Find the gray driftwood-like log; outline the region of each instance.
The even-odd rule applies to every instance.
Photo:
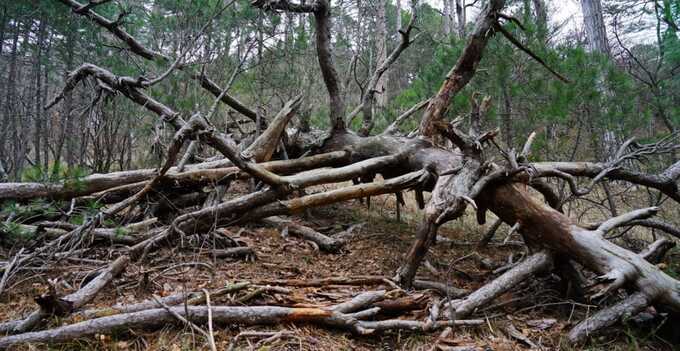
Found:
[[[302,94],[287,102],[278,114],[271,122],[268,128],[245,150],[241,154],[244,158],[259,162],[269,161],[278,145],[287,125],[296,113],[302,101]]]
[[[125,227],[121,227],[117,229],[109,228],[97,228],[92,230],[94,237],[101,240],[112,243],[128,245],[132,245],[145,239],[145,235],[136,235],[132,234],[132,230]],[[40,222],[38,225],[18,225],[22,232],[28,234],[32,237],[38,237],[42,234],[46,235],[48,239],[55,239],[78,227],[74,225],[61,227],[52,227]]]
[[[312,242],[318,245],[319,249],[329,252],[337,252],[345,245],[345,241],[336,239],[325,235],[309,227],[295,223],[295,222],[281,218],[282,217],[274,216],[264,219],[264,223],[274,226],[282,230],[286,229],[290,232],[300,236],[304,239]]]
[[[570,342],[574,344],[581,344],[585,342],[589,336],[593,336],[606,327],[611,326],[622,320],[632,317],[647,308],[651,302],[645,293],[637,292],[612,306],[602,309],[577,325],[568,333],[567,337]]]
[[[64,302],[68,305],[69,309],[63,312],[67,314],[78,309],[93,300],[95,296],[125,269],[130,260],[128,256],[122,256],[117,259],[109,266],[82,288],[72,294],[62,297],[54,296],[53,299],[57,299]],[[41,308],[33,312],[28,316],[21,320],[6,322],[0,325],[0,331],[14,333],[20,333],[30,330],[46,318],[53,314],[45,308],[47,306],[41,306]]]
[[[465,320],[437,322],[426,327],[425,322],[401,320],[365,321],[354,318],[362,313],[348,314],[342,312],[364,309],[374,302],[381,300],[385,295],[385,290],[360,294],[348,302],[327,309],[317,308],[293,308],[274,306],[183,306],[148,309],[136,312],[117,314],[88,320],[48,330],[24,333],[0,338],[0,349],[6,349],[16,345],[30,343],[58,343],[100,333],[109,333],[120,328],[144,329],[155,328],[176,323],[176,314],[191,322],[206,323],[210,312],[212,322],[220,324],[254,325],[294,323],[310,323],[319,324],[329,327],[345,329],[358,334],[366,334],[393,329],[431,331],[448,326],[471,326],[483,324],[483,320]]]
[[[552,266],[552,257],[547,252],[540,252],[532,255],[519,264],[492,281],[468,295],[459,302],[453,303],[454,315],[450,316],[453,320],[464,318],[473,313],[476,308],[487,304],[492,301],[498,296],[511,289],[519,283],[542,271],[547,271]]]
[[[108,307],[96,308],[79,311],[73,314],[74,320],[85,320],[125,313],[137,312],[150,309],[159,308],[158,304],[155,300],[151,299],[140,302],[129,304],[118,304]],[[163,297],[158,300],[165,304],[171,306],[182,304],[193,305],[201,304],[205,302],[205,292],[191,292],[189,293],[179,293]],[[238,283],[230,284],[222,288],[210,292],[211,297],[215,297],[239,291],[252,285],[248,282],[240,282]]]

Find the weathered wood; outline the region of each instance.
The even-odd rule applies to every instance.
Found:
[[[546,252],[540,252],[532,255],[519,264],[492,281],[472,293],[459,302],[453,305],[455,311],[453,316],[449,316],[454,319],[464,318],[471,314],[477,308],[488,303],[503,293],[513,288],[519,283],[540,272],[548,270],[552,264],[552,256]]]
[[[308,208],[323,206],[335,203],[364,197],[391,193],[411,188],[423,182],[423,178],[427,176],[427,173],[423,171],[417,171],[383,181],[356,185],[300,197],[289,200],[273,203],[260,207],[249,212],[239,219],[239,222],[245,222],[277,215],[289,215],[298,214]]]
[[[459,298],[460,297],[468,294],[469,290],[459,288],[442,283],[431,281],[416,279],[415,278],[412,284],[414,288],[423,290],[428,289],[435,290],[444,296],[455,298]]]
[[[280,139],[285,131],[285,127],[296,113],[302,101],[302,94],[287,102],[278,114],[271,122],[268,128],[260,135],[257,138],[247,149],[242,152],[242,156],[257,162],[269,161],[278,145]]]
[[[567,257],[579,263],[588,269],[601,275],[600,278],[605,284],[597,295],[601,295],[625,286],[632,286],[637,290],[646,294],[648,298],[675,310],[680,310],[680,283],[640,256],[617,245],[603,238],[603,230],[626,224],[627,220],[643,219],[655,213],[655,208],[633,211],[605,222],[597,229],[592,231],[581,228],[570,218],[534,199],[517,185],[503,185],[484,195],[483,200],[494,213],[506,222],[522,223],[519,231],[528,245],[553,251],[557,254]]]
[[[328,252],[338,252],[345,244],[345,240],[340,240],[324,235],[309,227],[295,223],[295,222],[281,218],[282,217],[273,216],[263,220],[265,224],[273,225],[281,230],[288,228],[289,232],[299,235],[304,239],[314,242],[321,249]]]
[[[671,249],[676,246],[676,242],[663,238],[656,241],[639,253],[640,256],[646,260],[651,263],[656,264],[662,261],[666,253]]]
[[[107,333],[120,328],[156,328],[175,323],[175,317],[164,308],[156,308],[138,312],[118,314],[89,320],[49,330],[25,333],[0,338],[0,349],[6,349],[14,345],[30,343],[59,343],[86,336],[101,333]],[[211,310],[213,322],[220,324],[235,324],[248,325],[294,323],[312,323],[358,331],[360,330],[354,319],[343,314],[316,308],[291,308],[271,306],[236,307],[234,306],[212,306]],[[178,306],[170,307],[171,311],[193,322],[206,323],[208,315],[208,308],[204,306]]]
[[[141,302],[129,304],[118,304],[108,307],[89,309],[77,312],[72,315],[72,319],[77,321],[109,316],[117,314],[137,312],[150,309],[159,308],[158,304],[154,299],[150,299]],[[204,292],[192,292],[186,293],[182,292],[160,298],[159,300],[169,306],[183,304],[192,305],[202,304],[205,300],[205,296]],[[248,282],[240,282],[238,283],[230,284],[222,288],[211,291],[210,294],[214,297],[239,291],[252,285]]]
[[[383,300],[386,296],[387,291],[383,290],[376,291],[370,291],[362,293],[354,297],[350,300],[346,302],[336,305],[331,308],[332,311],[343,313],[349,313],[357,311],[366,307],[376,302]]]
[[[113,243],[128,245],[132,245],[144,239],[145,235],[131,235],[131,231],[125,227],[121,227],[117,229],[109,228],[96,228],[92,230],[93,237]],[[49,227],[44,224],[34,225],[29,225],[19,224],[18,227],[22,232],[27,234],[31,237],[36,238],[41,234],[45,234],[50,239],[55,239],[77,228],[77,226],[72,226],[66,229]]]
[[[36,343],[60,343],[90,335],[102,333],[107,334],[120,328],[144,329],[161,327],[176,322],[176,314],[189,321],[203,323],[207,322],[210,311],[213,322],[220,324],[258,325],[265,324],[298,323],[310,323],[349,330],[359,334],[368,334],[373,332],[397,329],[431,331],[448,326],[469,326],[482,325],[484,320],[463,320],[438,322],[428,326],[424,322],[397,319],[393,320],[373,321],[359,321],[349,315],[326,309],[312,308],[292,308],[273,306],[249,306],[245,307],[227,306],[213,306],[209,309],[205,306],[179,306],[166,308],[158,308],[98,318],[43,331],[32,332],[0,338],[0,349],[6,349],[19,344]]]
[[[496,219],[489,227],[483,236],[478,245],[478,247],[486,247],[493,238],[495,234],[498,229],[503,223],[503,221],[499,219]]]
[[[489,40],[494,34],[492,28],[497,21],[498,12],[504,7],[506,1],[498,0],[492,0],[487,2],[478,17],[475,28],[456,64],[447,75],[446,79],[437,94],[433,97],[424,114],[422,117],[419,130],[421,135],[431,137],[435,135],[434,123],[444,118],[448,109],[449,104],[453,97],[471,80],[475,73],[485,48]]]
[[[95,278],[82,288],[74,293],[61,298],[69,303],[71,308],[67,313],[69,313],[79,308],[93,300],[95,296],[117,276],[125,269],[130,260],[128,256],[121,256],[110,265]],[[21,320],[10,322],[5,322],[0,326],[0,330],[13,333],[20,333],[29,330],[38,324],[51,314],[43,309],[38,309],[25,318]]]
[[[634,316],[645,309],[651,302],[645,293],[637,292],[616,304],[612,306],[602,309],[576,326],[568,333],[567,337],[570,342],[574,344],[580,344],[585,342],[589,337],[597,334],[602,329],[611,326],[620,321]]]
[[[108,197],[120,191],[128,195],[140,190],[148,181],[158,174],[156,169],[142,169],[138,170],[115,172],[104,174],[95,174],[77,180],[58,183],[0,183],[0,200],[9,199],[29,199],[41,197],[52,199],[68,199],[92,194],[92,200]],[[174,184],[183,187],[194,187],[220,181],[225,181],[224,178],[233,179],[242,179],[249,176],[237,167],[232,167],[230,160],[225,159],[186,166],[184,172],[177,172],[177,167],[172,167],[159,183],[162,186]],[[321,154],[285,161],[278,160],[262,163],[261,166],[271,172],[282,174],[289,174],[319,167],[338,165],[346,163],[349,158],[349,153],[345,151],[336,151],[325,154]]]

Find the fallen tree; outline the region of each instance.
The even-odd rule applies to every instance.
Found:
[[[393,125],[382,133],[368,137],[373,122],[366,115],[361,136],[346,128],[345,103],[333,61],[329,0],[317,0],[311,3],[259,0],[252,5],[261,9],[313,14],[315,19],[317,55],[328,92],[331,130],[319,144],[308,150],[313,156],[292,160],[269,161],[282,139],[295,144],[295,138],[284,138],[286,124],[291,120],[301,98],[290,100],[263,133],[243,153],[229,136],[213,129],[209,123],[215,104],[205,115],[195,112],[185,121],[182,114],[146,95],[144,80],[120,76],[90,63],[81,66],[69,75],[63,91],[71,90],[84,79],[95,79],[154,113],[177,130],[166,164],[160,171],[129,171],[120,182],[120,175],[91,177],[85,190],[76,193],[66,184],[49,186],[4,184],[0,190],[0,198],[77,197],[100,191],[123,193],[121,200],[102,212],[109,217],[141,200],[152,189],[161,189],[170,183],[195,190],[205,179],[214,182],[248,178],[259,184],[253,192],[201,208],[181,211],[163,231],[129,247],[130,255],[139,260],[161,245],[175,245],[177,238],[230,225],[258,221],[267,217],[298,214],[309,208],[378,195],[414,191],[424,213],[413,244],[393,280],[403,288],[412,288],[418,269],[442,225],[461,217],[469,206],[475,211],[479,224],[484,224],[489,210],[503,222],[516,226],[531,254],[524,261],[461,300],[448,302],[454,311],[449,321],[433,321],[438,327],[453,324],[527,278],[573,262],[598,275],[593,300],[626,289],[632,293],[626,299],[591,316],[571,331],[569,340],[578,344],[600,329],[652,305],[675,312],[680,312],[680,283],[646,260],[651,253],[636,254],[604,238],[605,234],[619,227],[643,224],[675,234],[677,230],[649,219],[659,211],[655,206],[615,216],[595,226],[582,225],[560,211],[559,195],[541,179],[554,178],[564,181],[576,197],[590,193],[595,184],[612,180],[623,181],[652,189],[673,200],[680,201],[677,183],[680,172],[680,161],[658,174],[647,174],[626,168],[627,163],[643,161],[648,154],[667,154],[679,149],[672,136],[657,143],[641,145],[631,140],[622,144],[614,158],[605,162],[530,162],[528,157],[533,137],[529,138],[522,152],[500,149],[504,162],[492,162],[487,153],[499,131],[481,128],[491,100],[473,95],[469,117],[446,122],[444,118],[454,96],[473,78],[488,42],[502,29],[504,1],[491,0],[482,8],[467,44],[436,95],[428,101],[416,135],[402,136]],[[303,310],[263,307],[216,307],[213,317],[222,322],[255,324],[284,322],[294,319],[344,327],[357,333],[394,328],[426,330],[426,323],[401,321],[358,322],[347,315],[325,310]],[[187,318],[185,309],[175,308],[171,311],[161,308],[66,326],[54,330],[0,339],[0,346],[26,341],[61,341],[120,325],[145,326],[170,321],[178,314]],[[227,160],[190,166],[183,172],[173,172],[174,161],[186,140],[198,140],[223,154],[233,167],[225,168]],[[148,60],[158,56],[119,28],[76,1],[64,1],[76,14],[88,17],[130,45],[131,51]],[[307,228],[293,228],[331,251],[342,245]],[[303,189],[316,185],[352,181],[356,184],[307,195]],[[224,99],[227,90],[215,90],[215,85],[202,84],[219,102],[234,104],[235,99]],[[200,320],[206,319],[211,308],[193,307],[190,314]],[[69,240],[82,234],[82,228],[63,234]],[[590,185],[580,188],[576,178],[587,178]],[[543,195],[545,202],[529,192],[530,186]],[[426,204],[422,193],[426,190],[432,194]],[[401,33],[408,44],[410,28]],[[236,110],[251,118],[241,105]],[[380,66],[380,75],[388,68]]]
[[[424,322],[409,320],[389,320],[369,321],[360,319],[376,315],[380,308],[368,308],[373,304],[386,298],[386,290],[363,293],[346,302],[327,308],[293,308],[274,306],[178,306],[170,307],[159,301],[155,306],[139,311],[122,313],[91,319],[49,330],[24,333],[0,338],[0,349],[6,349],[15,345],[29,343],[57,343],[100,333],[108,333],[119,328],[155,328],[175,322],[180,316],[183,321],[201,322],[211,321],[222,324],[256,325],[261,324],[308,323],[320,324],[331,327],[344,329],[363,335],[381,331],[399,329],[429,331],[451,326],[472,326],[484,324],[483,320],[463,320],[438,322],[426,328]]]

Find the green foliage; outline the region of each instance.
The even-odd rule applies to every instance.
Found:
[[[33,238],[34,232],[25,229],[19,224],[15,222],[0,222],[0,237],[4,241],[11,243],[20,243],[28,241]]]
[[[62,181],[75,183],[74,185],[89,174],[85,168],[79,166],[69,167],[62,163],[54,163],[47,169],[41,166],[33,166],[25,168],[22,172],[21,179],[24,182],[60,182]]]
[[[5,217],[13,215],[16,220],[20,220],[28,218],[39,217],[45,217],[49,218],[58,215],[59,207],[63,205],[61,202],[54,202],[39,198],[32,200],[26,204],[20,204],[14,201],[5,201],[0,208],[0,215]]]
[[[15,201],[9,200],[2,203],[2,207],[0,209],[0,214],[4,216],[7,216],[13,213],[17,213],[20,209],[20,207]]]
[[[69,218],[69,222],[76,225],[81,225],[85,223],[89,219],[98,214],[103,206],[104,205],[95,200],[89,200],[81,207],[79,207],[75,210],[73,215]],[[109,226],[115,225],[115,222],[108,220],[104,222],[104,225]]]
[[[121,238],[129,234],[129,230],[123,227],[116,227],[114,230],[115,237],[117,238]]]
[[[85,214],[81,213],[77,213],[79,214],[72,215],[69,219],[69,223],[76,225],[81,225],[85,223],[87,218]]]

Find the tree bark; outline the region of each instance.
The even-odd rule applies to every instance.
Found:
[[[402,27],[402,20],[401,16],[402,8],[401,0],[395,0],[396,14],[396,30],[399,31]]]
[[[428,137],[433,137],[435,133],[434,123],[444,118],[448,109],[450,102],[455,95],[471,80],[475,73],[487,43],[494,32],[490,30],[496,22],[498,13],[504,5],[504,1],[498,0],[492,0],[487,3],[482,11],[478,20],[474,31],[456,64],[447,75],[446,79],[437,94],[433,97],[422,118],[419,130],[421,135]]]
[[[5,89],[6,90],[3,121],[4,128],[0,132],[0,155],[5,158],[5,167],[10,168],[6,171],[11,171],[14,175],[14,179],[16,179],[16,168],[14,162],[5,155],[9,155],[8,148],[8,132],[14,128],[13,123],[16,114],[15,103],[17,66],[18,46],[20,28],[20,23],[16,22],[15,21],[12,33],[12,41],[8,69],[8,83]],[[12,161],[13,168],[8,167],[8,161]]]
[[[598,52],[607,56],[610,56],[610,48],[607,37],[605,24],[602,9],[601,0],[581,0],[581,7],[583,15],[586,34],[588,41],[588,45],[591,51]]]
[[[548,25],[548,18],[546,9],[546,5],[544,0],[532,0],[534,9],[534,13],[536,17],[536,20],[538,36],[542,43],[544,43],[547,37]]]
[[[503,135],[506,146],[508,150],[512,149],[514,147],[512,125],[512,103],[509,89],[508,85],[508,81],[506,81],[502,88],[503,104],[502,121],[502,125]]]
[[[36,84],[35,97],[35,104],[34,123],[35,127],[34,134],[34,145],[35,161],[36,165],[40,166],[43,164],[41,156],[42,148],[41,143],[43,136],[43,123],[44,119],[43,102],[43,83],[42,78],[43,74],[41,69],[42,65],[43,49],[46,33],[46,22],[43,15],[40,19],[40,23],[38,31],[38,36],[36,46],[36,56],[34,64],[35,80]]]
[[[63,135],[65,139],[66,147],[66,153],[65,158],[67,166],[70,168],[74,167],[76,163],[76,147],[77,135],[75,127],[75,117],[73,114],[73,91],[71,90],[66,92],[64,98],[64,102],[62,106],[62,120],[64,121],[63,130]],[[69,29],[66,38],[65,70],[65,76],[69,74],[74,68],[75,42],[75,29],[73,24],[73,20],[69,20]]]
[[[376,23],[377,21],[376,40],[376,68],[386,61],[387,55],[387,28],[386,5],[386,0],[377,0],[377,12]],[[376,105],[379,109],[384,109],[387,105],[389,99],[387,90],[388,80],[388,75],[383,74],[379,79],[375,88],[377,92]]]
[[[332,24],[331,15],[331,5],[329,0],[317,0],[318,8],[314,11],[315,23],[315,29],[316,47],[318,59],[324,81],[329,95],[330,119],[333,131],[343,131],[346,127],[344,118],[345,116],[345,102],[342,96],[342,89],[340,79],[334,64],[331,40],[331,28]]]
[[[457,20],[457,28],[459,39],[464,40],[466,36],[466,27],[465,29],[466,21],[466,7],[465,0],[455,0],[455,8]]]

